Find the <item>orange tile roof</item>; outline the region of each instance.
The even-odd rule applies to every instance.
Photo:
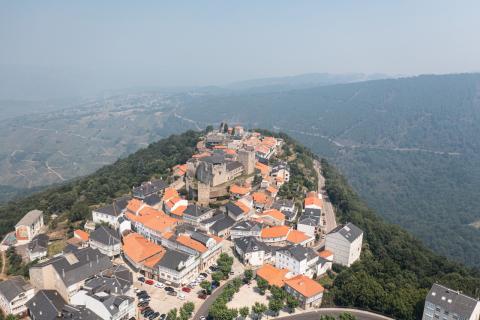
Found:
[[[185,175],[185,174],[187,170],[187,165],[185,164],[181,164],[183,165],[178,165],[174,166],[174,174],[182,176]]]
[[[205,152],[207,151],[197,154],[194,154],[192,157],[192,158],[199,159],[210,156],[212,154],[209,152]]]
[[[304,202],[305,204],[305,206],[309,206],[313,205],[318,206],[321,208],[323,207],[323,203],[322,200],[316,197],[307,197]]]
[[[242,202],[242,201],[239,200],[234,203],[237,207],[238,207],[242,209],[243,213],[245,213],[245,214],[249,212],[250,210],[250,209],[247,205]]]
[[[298,244],[303,242],[311,238],[311,237],[305,234],[304,232],[296,230],[291,230],[287,237],[287,241],[292,242],[290,243]]]
[[[212,148],[216,149],[224,149],[228,148],[224,145],[217,145]]]
[[[266,154],[270,152],[270,148],[269,147],[262,144],[255,146],[255,151],[258,152],[260,152]]]
[[[149,215],[154,215],[165,214],[162,210],[158,210],[146,205],[139,211],[138,210],[138,215],[142,216]]]
[[[310,191],[306,194],[306,198],[318,198],[318,195],[316,191]]]
[[[178,206],[177,208],[171,211],[171,213],[177,216],[183,216],[184,211],[186,210],[187,206]]]
[[[272,194],[276,194],[278,191],[278,189],[272,186],[269,186],[266,190]]]
[[[280,226],[275,226],[263,229],[261,232],[261,237],[264,238],[273,238],[286,237],[290,231],[290,227],[282,225]]]
[[[203,253],[207,251],[208,250],[206,246],[199,242],[195,240],[188,236],[184,235],[181,235],[176,238],[176,240],[177,242],[183,245],[201,253]]]
[[[281,175],[277,175],[275,178],[276,181],[279,182],[284,182],[284,177],[280,176]]]
[[[252,196],[254,201],[254,202],[258,203],[262,203],[263,204],[267,203],[268,196],[267,195],[265,192],[254,192]]]
[[[264,164],[257,161],[254,167],[260,171],[263,176],[264,174],[264,176],[269,174],[271,169],[269,166]]]
[[[174,197],[178,197],[179,196],[177,190],[173,188],[169,187],[167,189],[166,187],[163,198],[164,201],[168,201],[170,199]]]
[[[141,207],[144,203],[140,200],[134,198],[129,201],[127,206],[127,210],[133,213],[136,213]]]
[[[143,264],[148,267],[152,269],[153,269],[158,262],[160,262],[163,257],[163,254],[158,254],[144,260]]]
[[[333,252],[332,252],[329,250],[324,250],[322,251],[318,254],[318,255],[323,258],[327,258],[333,256]]]
[[[282,288],[286,279],[286,274],[290,271],[287,269],[279,269],[269,264],[265,264],[256,271],[256,275],[267,281],[270,285],[274,285]]]
[[[86,232],[82,230],[78,229],[74,231],[74,235],[78,238],[84,241],[88,241],[89,239],[89,234]]]
[[[176,205],[175,204],[182,200],[184,200],[178,196],[175,197],[171,198],[165,203],[166,206],[171,209],[172,208]]]
[[[309,298],[314,296],[323,292],[324,290],[323,286],[317,282],[303,275],[299,275],[289,279],[285,280],[285,285],[287,285],[305,297]]]
[[[154,243],[149,241],[140,235],[136,233],[131,233],[123,238],[123,250],[124,254],[128,256],[132,260],[137,263],[143,262],[143,261],[156,255],[164,256],[165,252],[165,248]]]
[[[162,237],[166,239],[168,239],[173,236],[173,232],[169,231],[168,231],[164,233],[163,233]]]
[[[129,220],[135,221],[154,231],[161,233],[169,231],[177,224],[178,220],[167,215],[162,211],[158,210],[154,210],[146,214],[137,216],[133,214],[127,212],[126,215]]]
[[[236,194],[242,195],[246,195],[249,191],[250,193],[250,188],[245,187],[235,184],[231,186],[230,187],[230,192]]]
[[[276,209],[269,209],[271,210],[267,210],[263,211],[262,215],[267,216],[273,217],[275,219],[280,221],[284,221],[285,219],[285,215],[281,212]]]
[[[213,235],[210,235],[210,237],[214,239],[217,243],[219,243],[223,241],[223,238]]]
[[[237,154],[236,150],[232,149],[226,149],[224,152],[229,155],[235,155]]]

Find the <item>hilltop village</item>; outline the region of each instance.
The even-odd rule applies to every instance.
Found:
[[[337,225],[334,211],[323,188],[318,161],[308,164],[296,162],[301,155],[281,138],[222,123],[219,128],[210,130],[197,143],[195,153],[186,162],[175,165],[166,179],[153,179],[132,187],[131,193],[92,208],[90,220],[81,228],[76,229],[64,248],[54,255],[48,254],[53,240],[48,238],[43,212],[38,210],[29,211],[17,224],[14,231],[2,241],[3,253],[22,250],[22,259],[29,261],[28,280],[20,276],[10,277],[0,283],[0,306],[3,313],[40,320],[59,319],[187,319],[192,318],[233,319],[239,316],[257,319],[263,314],[277,316],[284,312],[295,313],[319,308],[335,273],[335,268],[348,268],[361,257],[364,232],[352,223]],[[299,175],[308,176],[311,180],[303,181]],[[479,312],[477,303],[471,312]],[[451,295],[461,294],[449,290]]]

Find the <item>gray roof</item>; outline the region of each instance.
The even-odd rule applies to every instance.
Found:
[[[302,215],[299,220],[297,224],[300,224],[314,226],[318,226],[320,223],[320,218],[313,216],[307,216],[305,217]]]
[[[61,312],[63,308],[66,304],[66,302],[59,293],[55,290],[41,290],[36,293],[34,297],[26,303],[28,309],[33,318],[37,319],[50,320],[56,320]]]
[[[43,216],[43,211],[37,210],[36,209],[28,212],[16,225],[16,227],[21,226],[29,226],[35,222],[42,216]]]
[[[168,187],[167,183],[160,179],[144,182],[139,186],[133,188],[132,193],[134,197],[140,198],[142,199],[148,196],[159,192],[163,190]]]
[[[114,199],[111,204],[101,207],[94,209],[93,211],[113,216],[117,216],[121,214],[125,209],[127,207],[128,203],[131,199],[131,197],[127,195]]]
[[[117,314],[119,311],[119,305],[125,301],[129,301],[129,303],[133,303],[134,299],[133,297],[129,297],[125,295],[111,295],[107,293],[103,292],[99,292],[94,294],[90,293],[86,294],[95,299],[104,305],[106,309],[112,316]]]
[[[240,250],[244,253],[256,252],[261,251],[269,251],[269,247],[262,242],[261,242],[254,237],[244,237],[242,238],[238,238],[234,240],[234,243],[236,247],[240,248]]]
[[[452,290],[448,288],[438,284],[433,284],[425,300],[439,306],[443,309],[448,311],[451,313],[456,313],[458,316],[469,319],[477,304],[479,301],[456,291]]]
[[[348,223],[345,225],[339,225],[328,234],[337,233],[341,235],[351,243],[363,234],[363,231],[352,223]]]
[[[233,230],[240,231],[261,231],[263,227],[264,226],[260,223],[255,221],[245,220],[238,223],[234,226],[232,228],[232,232]]]
[[[103,320],[91,310],[87,308],[85,307],[87,306],[73,305],[65,305],[62,311],[61,319],[82,320]]]
[[[321,215],[321,211],[320,209],[312,208],[306,208],[302,216],[313,216],[320,217]]]
[[[272,208],[279,210],[283,207],[287,207],[289,208],[294,207],[294,200],[292,199],[278,199],[272,204]]]
[[[242,164],[240,162],[236,161],[228,161],[226,164],[226,170],[228,171],[232,171],[241,167],[242,167]]]
[[[45,262],[33,266],[30,268],[41,268],[51,264],[67,287],[69,286],[91,277],[113,266],[113,265],[109,258],[98,250],[87,247],[88,248],[79,249],[51,259]]]
[[[310,248],[303,247],[302,245],[298,244],[294,245],[290,245],[276,251],[280,251],[292,257],[296,260],[298,261],[302,261],[305,259],[310,260],[318,256],[314,250]]]
[[[218,221],[213,225],[210,227],[210,231],[211,231],[215,234],[217,234],[222,231],[230,228],[234,225],[236,221],[230,217],[228,216],[227,216],[223,219]]]
[[[161,197],[157,194],[154,194],[146,196],[143,200],[146,204],[150,206],[154,206],[160,203],[161,201]]]
[[[21,293],[23,293],[27,291],[28,290],[32,289],[32,287],[30,283],[26,282],[24,278],[20,276],[16,276],[14,277],[0,282],[0,294],[4,296],[6,300],[10,302]]]
[[[48,247],[49,237],[45,234],[40,234],[36,236],[32,239],[32,241],[28,244],[28,248],[29,252],[41,252],[46,251]]]
[[[111,246],[122,243],[121,242],[120,237],[116,231],[108,227],[102,225],[97,228],[97,229],[90,233],[90,238],[88,238],[92,241],[98,242],[105,245]]]
[[[187,254],[182,252],[165,248],[167,250],[161,260],[157,263],[157,266],[163,267],[165,268],[179,271],[179,270],[183,268],[180,268],[180,264],[187,261],[190,257],[191,256]]]
[[[231,202],[229,202],[225,207],[228,213],[229,213],[236,217],[243,214],[243,210],[238,206],[235,204]]]
[[[225,155],[216,153],[210,156],[201,158],[200,161],[212,164],[221,164],[225,162]]]
[[[100,292],[105,292],[118,295],[122,294],[126,294],[131,287],[133,282],[133,278],[132,274],[129,269],[122,265],[117,265],[113,267],[102,272],[97,276],[85,282],[84,287],[87,291],[95,293]]]
[[[189,204],[185,210],[184,210],[183,214],[195,217],[200,217],[205,214],[211,210],[211,208],[207,207],[202,207],[195,204]]]
[[[213,223],[217,222],[216,221],[224,219],[227,216],[222,211],[218,210],[216,210],[215,214],[210,218],[206,219],[202,221],[201,220],[201,224],[206,225]]]
[[[210,240],[210,237],[207,235],[206,234],[195,231],[188,231],[188,233],[192,239],[193,239],[201,243],[206,246],[208,241]]]

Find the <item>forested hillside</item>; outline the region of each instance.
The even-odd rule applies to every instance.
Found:
[[[460,75],[424,76],[391,80],[382,80],[329,86],[278,93],[223,95],[184,96],[182,110],[176,111],[187,119],[195,120],[199,126],[222,121],[285,131],[319,154],[330,160],[346,175],[353,186],[368,203],[389,221],[399,224],[410,231],[436,252],[472,265],[480,265],[480,231],[474,227],[480,219],[480,109],[480,74],[458,74]]]
[[[132,187],[150,179],[155,176],[163,178],[174,165],[185,162],[193,153],[201,132],[188,131],[180,135],[173,135],[150,145],[123,159],[117,161],[113,164],[103,167],[91,175],[71,181],[60,186],[52,187],[24,198],[0,206],[0,235],[2,236],[9,232],[25,213],[33,209],[43,210],[47,215],[54,214],[68,214],[71,222],[84,219],[90,212],[89,206],[108,202],[114,198],[130,192]]]
[[[337,218],[341,223],[352,222],[364,231],[364,247],[361,260],[340,272],[334,282],[331,295],[335,304],[370,309],[392,316],[396,319],[420,319],[423,311],[425,296],[433,283],[437,282],[475,297],[480,295],[480,275],[478,270],[471,270],[434,253],[401,228],[385,222],[365,205],[340,174],[326,161],[322,159],[322,172],[326,180],[326,187],[328,195],[336,209]]]

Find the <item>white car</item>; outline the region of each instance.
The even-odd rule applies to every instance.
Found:
[[[185,295],[182,293],[180,293],[177,295],[178,299],[183,300],[185,300]]]
[[[165,285],[164,284],[160,282],[157,282],[153,285],[158,288],[163,288]]]

